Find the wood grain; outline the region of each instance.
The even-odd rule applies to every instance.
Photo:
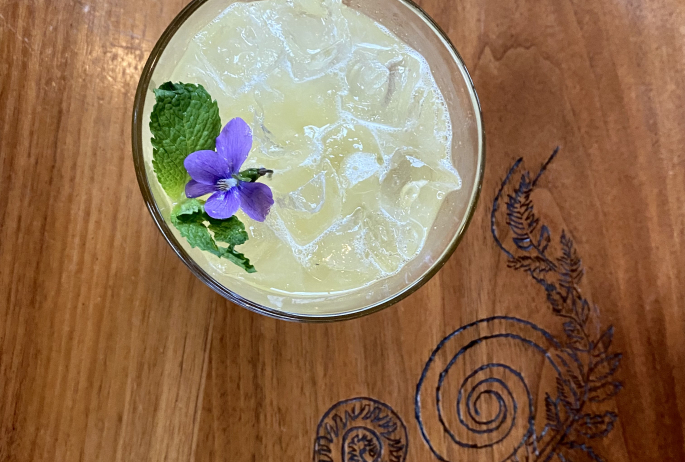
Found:
[[[171,17],[183,4],[175,1],[141,8],[135,2],[75,2],[3,1],[0,10],[0,155],[0,218],[0,461],[188,460],[191,452],[212,316],[218,299],[184,269],[153,227],[138,191],[130,153],[130,123],[132,100],[144,59],[166,22],[147,18]]]
[[[297,325],[263,318],[229,304],[192,277],[155,229],[138,191],[130,155],[130,117],[137,78],[155,41],[185,2],[181,0],[138,2],[132,0],[68,1],[0,1],[0,461],[190,461],[311,460],[318,421],[337,401],[366,395],[389,404],[406,423],[410,443],[407,461],[436,461],[422,437],[413,411],[417,382],[432,351],[444,337],[464,325],[490,316],[505,315],[528,320],[559,337],[564,327],[550,311],[543,289],[524,273],[511,269],[490,234],[490,214],[496,191],[513,161],[523,156],[529,169],[536,170],[558,144],[562,149],[533,198],[556,239],[564,229],[572,236],[586,268],[582,293],[598,306],[597,323],[615,325],[614,349],[624,354],[618,376],[625,387],[609,405],[619,418],[613,431],[592,445],[608,461],[685,460],[685,338],[685,269],[685,4],[678,0],[657,2],[554,0],[425,0],[419,3],[440,23],[458,47],[472,73],[482,102],[488,139],[488,159],[482,198],[467,237],[444,269],[420,291],[393,308],[367,318],[334,325]],[[524,350],[505,351],[512,363],[520,360],[538,412],[544,412],[544,394],[551,379],[543,360],[529,360]],[[479,460],[502,460],[506,447],[481,452]],[[485,349],[481,352],[483,362],[500,352]]]

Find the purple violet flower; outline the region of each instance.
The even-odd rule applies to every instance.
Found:
[[[242,118],[235,118],[226,125],[216,140],[217,151],[204,150],[192,153],[184,160],[184,165],[192,179],[186,186],[185,190],[187,198],[196,198],[207,194],[214,193],[205,203],[205,211],[212,218],[222,220],[230,218],[241,208],[251,218],[260,222],[264,221],[274,203],[271,189],[262,183],[240,181],[237,176],[252,147],[252,133],[250,128]]]

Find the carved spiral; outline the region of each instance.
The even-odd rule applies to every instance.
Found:
[[[526,321],[507,317],[493,317],[463,327],[445,338],[433,352],[425,367],[417,388],[415,404],[416,417],[424,439],[436,457],[442,461],[482,460],[487,455],[478,450],[497,448],[496,454],[506,454],[505,460],[516,454],[518,450],[535,436],[535,403],[525,378],[540,375],[541,362],[530,356],[544,357],[558,375],[559,371],[549,353],[551,349],[559,348],[559,344],[549,333]],[[484,365],[482,358],[489,358]],[[511,351],[517,352],[513,359]]]
[[[355,398],[337,403],[323,416],[318,426],[314,449],[314,462],[404,462],[407,454],[408,440],[406,427],[394,410],[382,402],[369,398]]]

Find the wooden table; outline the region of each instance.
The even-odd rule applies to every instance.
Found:
[[[229,304],[193,277],[163,240],[146,211],[138,189],[131,158],[130,121],[136,82],[154,42],[187,0],[1,0],[0,11],[0,461],[337,461],[346,460],[419,461],[547,460],[562,461],[685,461],[685,280],[685,4],[680,0],[645,1],[583,0],[425,0],[419,3],[447,30],[472,72],[485,114],[488,158],[482,197],[467,237],[444,269],[420,291],[393,308],[367,318],[335,325],[300,325],[270,320]],[[541,177],[535,177],[556,146],[562,147]]]

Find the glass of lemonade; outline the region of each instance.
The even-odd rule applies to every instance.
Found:
[[[418,289],[444,265],[462,238],[476,206],[484,169],[484,135],[478,98],[463,61],[444,33],[419,7],[409,0],[194,0],[176,17],[154,48],[139,83],[133,118],[133,151],[139,184],[148,208],[167,241],[196,276],[227,299],[246,308],[277,318],[305,321],[332,321],[362,316],[390,306]],[[238,249],[251,259],[258,272],[248,273],[227,261],[192,247],[169,222],[174,203],[159,184],[153,170],[150,117],[156,99],[152,91],[166,81],[201,84],[218,103],[222,125],[237,116],[245,120],[253,131],[253,146],[245,166],[273,169],[273,177],[263,180],[273,191],[274,205],[263,224],[238,215],[245,224],[250,239]]]

